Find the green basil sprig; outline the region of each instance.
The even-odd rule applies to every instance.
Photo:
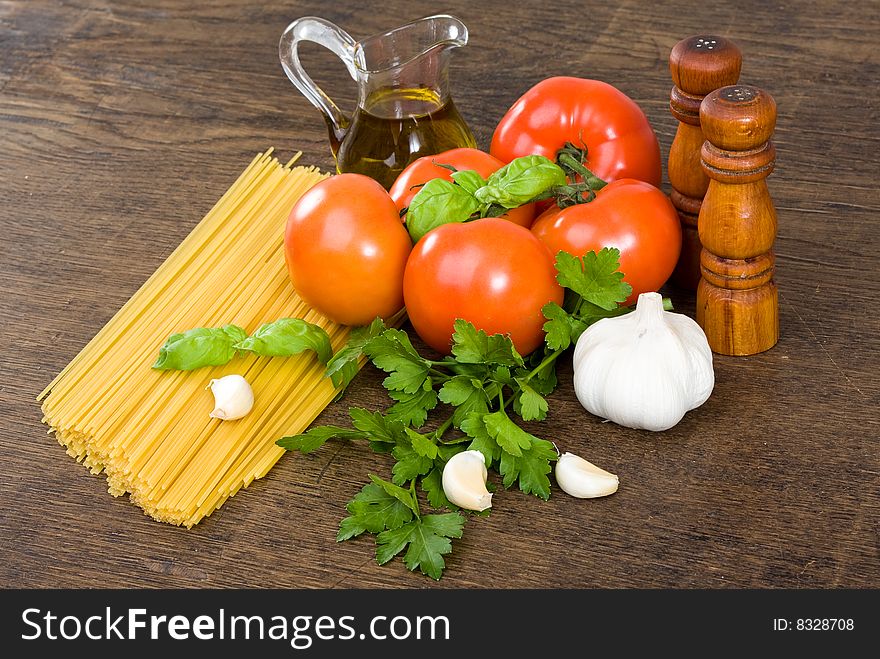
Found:
[[[535,200],[538,197],[558,186],[566,185],[566,175],[561,167],[544,156],[530,155],[515,159],[489,176],[486,185],[475,192],[475,197],[483,204],[496,204],[509,209],[515,208]]]
[[[232,324],[217,328],[197,328],[171,335],[160,349],[159,355],[152,368],[159,370],[190,370],[206,366],[218,366],[228,363],[236,354],[235,345],[247,337],[246,331],[240,327]]]
[[[250,351],[262,356],[282,357],[297,354],[305,350],[311,350],[315,352],[322,363],[326,365],[332,356],[332,348],[328,334],[320,327],[297,318],[283,318],[273,322],[262,325],[255,333],[236,344],[234,348]]]
[[[457,170],[451,174],[453,181],[464,189],[469,193],[473,195],[478,190],[486,185],[487,181],[477,172],[473,170]]]
[[[566,184],[566,173],[561,167],[544,156],[531,155],[518,158],[498,170],[485,179],[474,170],[458,170],[451,172],[452,182],[444,179],[432,179],[422,186],[412,200],[407,210],[406,221],[407,228],[414,243],[430,231],[446,223],[462,223],[474,219],[500,215],[508,210],[551,195],[552,191]]]
[[[250,352],[262,356],[284,357],[298,354],[306,350],[313,350],[325,366],[332,356],[332,349],[329,336],[324,329],[301,319],[283,318],[263,325],[249,337],[245,330],[235,325],[228,325],[218,328],[196,328],[169,337],[160,349],[159,357],[152,367],[158,370],[192,370],[203,367],[224,365],[234,358],[239,351]]]
[[[464,222],[480,208],[480,202],[466,188],[443,179],[431,179],[418,192],[407,209],[406,224],[413,242],[420,240],[426,233],[443,224]]]

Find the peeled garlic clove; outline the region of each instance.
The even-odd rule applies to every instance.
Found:
[[[492,494],[486,489],[487,470],[484,456],[480,451],[474,450],[460,452],[453,456],[445,465],[442,475],[442,485],[444,493],[449,501],[459,507],[467,510],[482,511],[491,507]]]
[[[559,457],[555,469],[555,477],[558,484],[563,491],[576,498],[593,498],[605,496],[612,494],[618,490],[619,482],[618,476],[610,473],[574,454],[566,452]]]
[[[234,374],[211,380],[208,387],[212,391],[215,401],[215,409],[211,412],[210,417],[225,420],[232,420],[241,418],[250,412],[254,403],[253,392],[248,382],[240,375]]]

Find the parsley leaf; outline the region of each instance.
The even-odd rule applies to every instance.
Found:
[[[359,430],[373,442],[395,443],[404,438],[404,425],[398,420],[386,418],[379,412],[371,412],[363,408],[353,407],[349,411],[353,426]]]
[[[516,400],[519,408],[517,412],[525,421],[542,420],[546,417],[547,412],[549,408],[546,399],[526,382],[524,378],[518,378],[516,381],[520,388],[520,394]]]
[[[396,529],[391,529],[381,532],[377,538],[377,560],[379,564],[385,564],[408,547],[403,561],[411,571],[419,568],[422,573],[435,579],[440,579],[446,564],[442,556],[452,551],[451,538],[461,538],[465,518],[458,512],[451,513],[427,515],[419,519],[413,520]]]
[[[409,481],[430,471],[434,465],[434,460],[428,457],[420,455],[415,451],[411,444],[405,442],[401,442],[392,449],[392,455],[397,461],[392,468],[392,482],[397,485],[402,485]]]
[[[530,447],[532,436],[514,423],[502,409],[482,416],[486,431],[492,439],[494,439],[504,452],[517,457],[522,455],[522,450]]]
[[[366,531],[373,533],[378,533],[386,529],[395,529],[410,521],[413,516],[412,510],[406,505],[386,492],[381,486],[373,483],[364,486],[360,492],[348,503],[346,507],[350,515],[341,521],[337,538],[338,542],[357,536]]]
[[[334,438],[350,440],[367,438],[365,433],[334,426],[316,426],[301,434],[283,437],[276,441],[277,445],[287,450],[296,450],[302,453],[310,453],[321,447],[327,440]]]
[[[556,256],[557,281],[563,286],[573,291],[589,302],[607,310],[613,310],[631,294],[633,288],[623,280],[624,274],[618,271],[619,265],[619,250],[612,248],[603,248],[599,253],[589,252],[581,258],[573,256],[563,251],[558,252]]]
[[[471,413],[463,420],[459,428],[468,435],[472,440],[468,447],[468,450],[478,450],[486,457],[487,468],[501,456],[501,449],[497,442],[488,434],[484,420],[485,414]]]
[[[542,309],[543,316],[549,320],[542,326],[546,333],[545,342],[550,350],[563,350],[569,347],[577,338],[584,329],[583,324],[572,316],[556,303],[550,301]]]
[[[383,383],[386,389],[400,391],[409,394],[414,394],[422,388],[428,378],[429,363],[421,357],[412,345],[406,332],[392,328],[384,330],[380,335],[374,338],[364,347],[364,351],[370,358],[375,366],[390,374]]]
[[[405,427],[405,437],[400,440],[391,452],[397,461],[392,469],[393,482],[398,485],[402,485],[407,482],[430,471],[434,465],[434,461],[438,454],[438,447],[430,438],[407,427]]]
[[[552,367],[546,368],[535,374],[529,382],[529,384],[535,391],[543,396],[548,396],[554,392],[558,383],[556,369]]]
[[[455,406],[459,406],[465,403],[476,388],[475,381],[466,376],[460,375],[452,378],[445,382],[439,392],[439,399],[443,402]]]
[[[528,435],[531,444],[529,448],[522,451],[520,456],[516,456],[506,452],[502,452],[499,468],[505,487],[509,487],[518,480],[520,490],[526,493],[534,494],[545,500],[549,499],[550,491],[550,482],[547,475],[551,470],[550,462],[555,461],[557,457],[556,451],[551,442]]]
[[[407,427],[405,430],[406,434],[410,441],[413,449],[418,455],[428,458],[432,460],[436,458],[438,454],[438,447],[430,438]]]
[[[371,450],[376,453],[389,453],[393,451],[393,445],[380,441],[372,441],[372,439],[369,443]]]
[[[445,495],[442,486],[442,468],[438,467],[433,467],[420,481],[422,489],[425,493],[429,504],[434,508],[453,507]]]
[[[572,322],[581,322],[586,327],[604,318],[608,318],[623,315],[632,311],[634,307],[618,307],[612,310],[607,310],[589,302],[583,301],[578,311],[578,318],[572,317]],[[579,332],[577,336],[573,336],[573,341],[576,341],[580,334]]]
[[[453,425],[458,427],[467,415],[473,412],[484,413],[488,411],[489,399],[481,381],[464,375],[457,375],[446,381],[438,394],[440,401],[452,405],[456,408],[453,414]]]
[[[554,392],[558,383],[556,373],[555,364],[542,364],[542,353],[534,353],[529,360],[528,366],[524,369],[520,369],[516,371],[516,378],[529,378],[528,382],[531,387],[541,395],[546,396]],[[540,365],[540,370],[537,370]]]
[[[472,324],[462,319],[457,319],[454,324],[452,352],[459,362],[476,364],[489,363],[507,366],[521,366],[525,363],[514,347],[512,342],[508,336],[497,334],[489,336],[485,331],[476,329]]]
[[[426,380],[425,386],[417,392],[410,394],[399,391],[389,391],[389,396],[397,401],[386,413],[386,417],[416,427],[422,426],[426,421],[428,412],[436,407],[438,399],[437,394],[431,387],[430,380]]]
[[[392,370],[390,375],[383,380],[383,385],[386,389],[402,391],[406,393],[416,393],[423,385],[428,373],[428,367],[425,365],[401,362]]]
[[[380,487],[388,494],[405,505],[418,517],[419,515],[419,508],[418,503],[412,491],[403,488],[391,482],[382,479],[374,475],[370,474],[369,476],[372,482]]]
[[[458,511],[458,507],[448,501],[442,487],[442,471],[449,459],[456,454],[467,449],[462,442],[459,443],[442,445],[439,448],[437,461],[435,460],[433,469],[421,478],[421,486],[426,495],[429,504],[435,508],[450,508]]]
[[[512,378],[510,369],[505,366],[498,366],[495,370],[492,377],[499,386],[512,386]]]
[[[327,365],[326,376],[331,378],[333,385],[338,388],[347,386],[358,372],[358,362],[362,358],[364,349],[372,340],[384,331],[385,327],[383,320],[377,317],[370,325],[356,328],[351,331],[348,341],[344,347],[334,355]]]

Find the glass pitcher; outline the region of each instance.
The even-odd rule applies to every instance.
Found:
[[[279,56],[286,74],[300,92],[323,113],[329,132],[331,147],[338,172],[354,172],[371,176],[388,189],[402,170],[415,159],[458,147],[475,147],[475,141],[472,133],[454,105],[450,93],[448,71],[450,54],[454,48],[467,45],[468,29],[459,19],[446,15],[436,15],[420,19],[385,33],[357,42],[347,33],[329,21],[314,17],[300,18],[289,25],[282,35],[279,45]],[[311,41],[329,49],[341,59],[358,85],[358,106],[352,117],[346,116],[330,98],[316,85],[300,64],[297,47],[301,41]]]

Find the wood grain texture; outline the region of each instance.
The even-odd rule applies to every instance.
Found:
[[[768,182],[780,220],[775,252],[782,338],[771,351],[748,358],[716,357],[716,390],[708,402],[667,433],[653,434],[607,425],[583,412],[572,393],[570,365],[563,365],[548,420],[530,429],[620,475],[621,491],[605,500],[583,501],[557,494],[545,503],[514,491],[497,495],[491,518],[470,520],[439,585],[399,564],[376,566],[370,539],[335,544],[334,535],[346,501],[361,487],[367,473],[387,473],[387,459],[359,445],[332,444],[309,456],[291,456],[191,532],[154,522],[125,500],[107,496],[104,483],[70,460],[43,428],[35,396],[130,296],[208,210],[256,152],[274,144],[284,157],[301,148],[306,162],[332,166],[322,118],[289,84],[277,63],[277,38],[290,20],[302,15],[321,15],[362,37],[439,10],[433,1],[362,3],[220,1],[212,3],[8,0],[0,2],[0,447],[0,586],[233,587],[880,587],[880,458],[878,425],[880,328],[873,305],[880,303],[877,172],[880,15],[870,3],[689,3],[592,3],[587,21],[579,4],[445,3],[470,29],[471,43],[454,57],[452,76],[455,101],[484,148],[504,111],[526,89],[548,75],[592,76],[613,83],[642,105],[667,155],[678,122],[669,114],[668,52],[684,36],[704,31],[732,38],[744,52],[742,81],[768,90],[778,102],[777,169]],[[355,91],[342,66],[317,48],[303,52],[324,90],[351,107]],[[346,399],[328,408],[319,422],[344,422],[348,405],[383,406],[381,376],[366,370],[355,381]],[[693,295],[669,289],[679,310],[693,314]]]

